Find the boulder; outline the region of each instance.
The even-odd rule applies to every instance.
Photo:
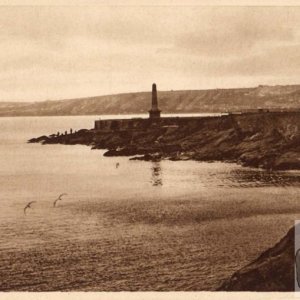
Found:
[[[44,142],[50,140],[50,138],[44,135],[36,138],[33,138],[29,140],[28,139],[28,143],[37,143]]]
[[[281,170],[285,170],[300,169],[300,153],[295,151],[288,151],[276,159],[274,165],[274,169]]]

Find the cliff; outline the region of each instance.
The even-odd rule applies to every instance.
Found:
[[[295,283],[294,272],[295,263],[294,256],[294,240],[295,228],[293,227],[288,232],[275,246],[262,253],[258,258],[240,270],[234,273],[231,278],[227,280],[219,287],[218,291],[294,291],[294,281]]]
[[[291,85],[289,86],[260,86],[252,88],[222,89],[200,90],[168,91],[158,91],[159,107],[163,113],[193,113],[239,111],[256,108],[291,109],[300,108],[300,85]],[[115,114],[140,114],[148,111],[150,104],[151,96],[150,92],[142,92],[138,93],[131,93],[65,100],[21,103],[10,102],[0,103],[0,116],[45,116],[68,115],[92,115]]]

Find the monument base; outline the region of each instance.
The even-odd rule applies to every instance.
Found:
[[[160,118],[160,115],[161,111],[159,110],[150,110],[149,113],[149,117],[150,119],[155,118]]]

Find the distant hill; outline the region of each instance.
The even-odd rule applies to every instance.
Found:
[[[283,108],[300,108],[300,85],[276,86],[261,86],[253,88],[220,89],[202,90],[164,91],[158,91],[159,106],[163,113],[189,113],[218,112],[239,111],[247,109],[264,108],[278,109]],[[62,100],[54,101],[32,102],[0,102],[0,116],[47,116],[70,115],[92,115],[115,114],[132,114],[147,113],[150,107],[151,99],[151,92],[139,92],[135,93],[131,93]]]

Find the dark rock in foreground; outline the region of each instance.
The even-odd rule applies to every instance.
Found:
[[[294,291],[294,241],[295,229],[293,226],[289,231],[275,246],[262,253],[258,258],[248,265],[233,274],[231,278],[222,284],[218,290],[221,291]]]

